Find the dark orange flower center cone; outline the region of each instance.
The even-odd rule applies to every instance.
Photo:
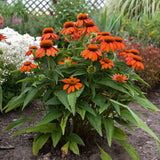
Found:
[[[92,21],[85,23],[85,25],[86,27],[90,27],[95,26],[95,23]]]
[[[120,37],[116,37],[113,39],[117,42],[122,42],[124,40]]]
[[[24,66],[30,66],[31,62],[26,62],[25,61]]]
[[[90,44],[90,46],[89,44],[87,48],[89,49],[87,50],[94,51],[98,50],[98,46],[94,44]]]
[[[54,29],[52,28],[45,28],[44,27],[43,34],[50,33],[54,33]]]
[[[105,36],[104,39],[105,42],[113,42],[114,40],[114,38],[109,36]]]
[[[140,61],[141,63],[142,59],[142,58],[136,55],[133,55],[133,57],[136,61]]]
[[[131,49],[130,52],[136,55],[140,54],[139,53],[139,51],[135,49]]]
[[[79,14],[77,17],[77,19],[82,20],[88,19],[88,15],[86,14]]]
[[[71,22],[65,22],[64,24],[64,28],[74,27],[74,22],[70,21]]]
[[[46,48],[51,48],[53,46],[53,42],[50,40],[44,40],[40,42],[40,47],[43,48],[48,49]]]

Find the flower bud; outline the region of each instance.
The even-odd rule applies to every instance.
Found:
[[[69,67],[71,66],[71,61],[69,60],[65,60],[64,64]]]
[[[88,66],[87,72],[90,73],[95,73],[96,71],[96,67],[92,66],[94,65],[89,65],[91,66]]]
[[[38,76],[40,77],[38,78],[40,82],[41,81],[45,78],[45,77],[46,76],[42,74]]]
[[[97,35],[97,34],[92,32],[90,35],[91,38],[95,38]]]

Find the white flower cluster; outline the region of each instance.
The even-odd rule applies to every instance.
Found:
[[[18,69],[24,62],[28,61],[32,57],[25,56],[25,54],[29,49],[30,46],[35,46],[39,47],[40,41],[40,37],[35,38],[27,34],[22,35],[12,29],[8,27],[7,27],[3,29],[0,29],[0,34],[1,34],[7,38],[6,40],[0,41],[0,50],[4,51],[2,55],[0,55],[0,60],[1,58],[4,67],[7,68],[9,68],[6,66],[13,66],[17,68]],[[2,83],[1,81],[2,73],[4,77],[4,75],[8,75],[10,74],[10,70],[3,70],[3,73],[0,69],[0,83]],[[6,73],[8,74],[3,74]]]

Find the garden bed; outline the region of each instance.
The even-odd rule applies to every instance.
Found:
[[[17,136],[11,138],[10,135],[15,131],[14,129],[8,132],[4,133],[3,130],[14,120],[19,118],[19,114],[20,114],[18,110],[3,114],[0,115],[0,159],[3,160],[61,160],[61,154],[60,149],[53,149],[49,144],[44,146],[37,157],[32,155],[32,146],[34,135],[30,133],[25,134]],[[158,155],[158,151],[155,140],[147,134],[147,133],[136,127],[133,126],[135,133],[133,133],[124,128],[123,129],[127,132],[128,138],[128,142],[135,148],[139,155],[140,160],[160,160]],[[145,109],[139,105],[135,103],[130,103],[130,107],[138,111],[143,114],[146,118],[143,118],[144,122],[154,131],[156,135],[160,138],[160,133],[159,135],[160,127],[159,123],[160,121],[160,113],[155,113]],[[126,152],[121,146],[114,141],[111,148],[108,147],[106,139],[98,137],[96,137],[96,140],[101,147],[108,153],[110,154],[113,160],[130,160],[130,158]],[[100,153],[98,148],[95,143],[90,143],[89,145],[80,149],[80,156],[73,155],[70,151],[65,159],[70,160],[100,160]],[[160,85],[150,91],[147,96],[151,102],[159,108],[160,108]],[[31,105],[23,111],[22,117],[29,117],[35,111],[40,107],[40,103],[37,101]],[[38,114],[36,118],[40,118],[44,115]],[[30,126],[31,126],[35,123],[31,121]]]

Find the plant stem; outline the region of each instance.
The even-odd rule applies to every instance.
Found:
[[[48,67],[49,71],[50,83],[53,90],[54,90],[54,86],[55,86],[52,80],[51,81],[52,77],[52,73],[50,63],[50,57],[47,57]]]
[[[72,124],[71,129],[71,133],[73,133],[74,129],[74,125],[75,121],[74,123],[74,117],[72,117]]]

